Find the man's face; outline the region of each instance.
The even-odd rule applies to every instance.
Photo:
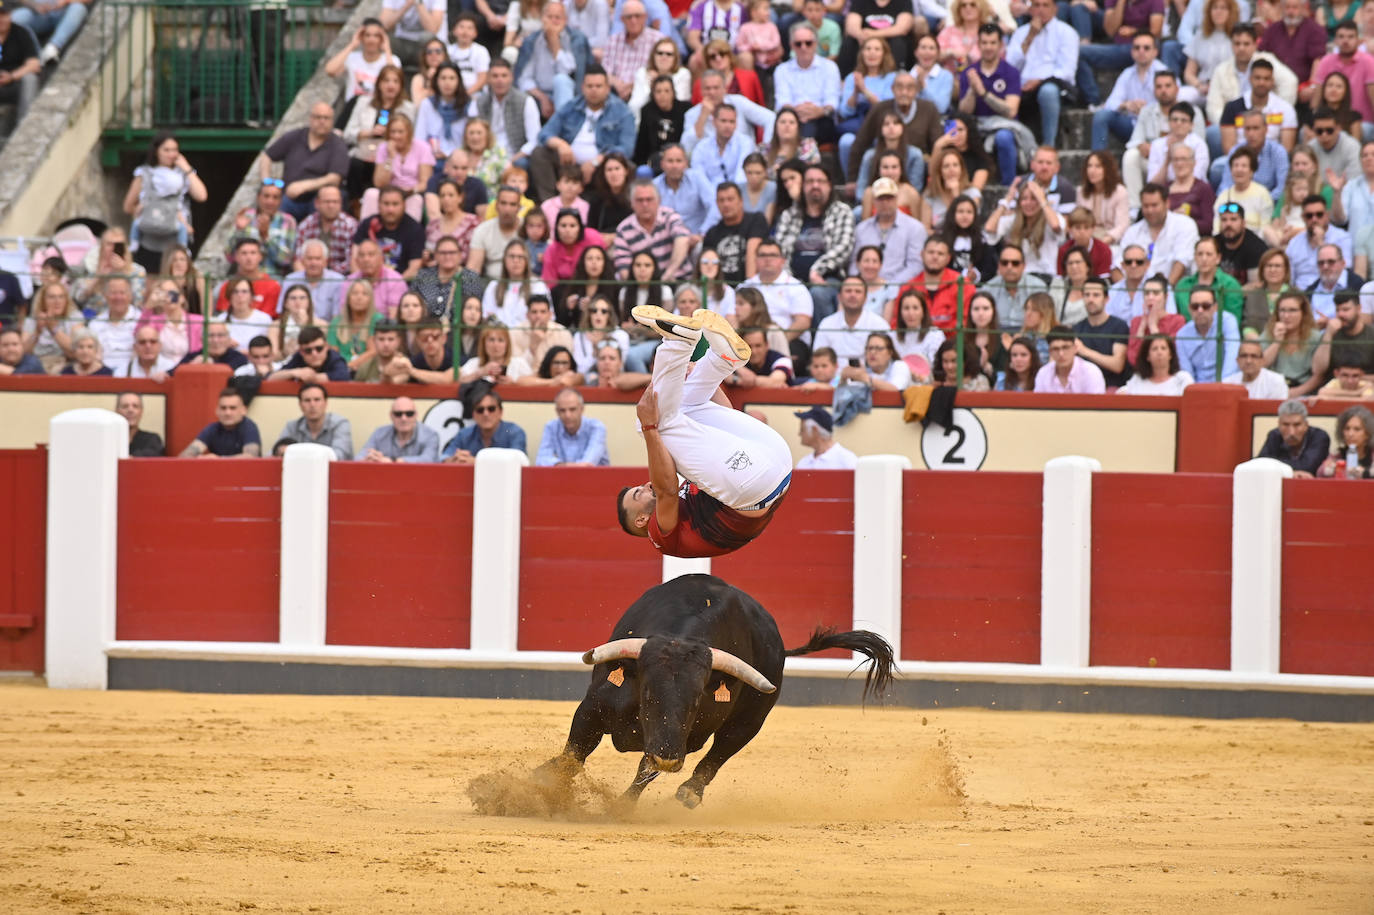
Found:
[[[1324,245],[1318,250],[1317,263],[1320,280],[1329,287],[1337,283],[1345,269],[1343,255],[1338,246],[1332,245]]]
[[[226,327],[220,323],[210,327],[206,335],[206,349],[210,356],[216,358],[224,354],[227,350],[231,341],[230,335]]]
[[[999,255],[998,266],[999,275],[1008,286],[1018,284],[1024,274],[1025,260],[1022,252],[1014,248],[1007,248]]]
[[[445,163],[445,175],[461,187],[465,184],[469,174],[470,162],[466,152],[462,150],[455,150],[448,158]]]
[[[701,87],[703,97],[714,105],[718,105],[723,99],[725,94],[725,85],[723,80],[714,75],[702,76]]]
[[[258,375],[268,375],[272,370],[272,350],[270,346],[250,346],[247,357]]]
[[[1304,0],[1284,0],[1281,4],[1281,13],[1286,26],[1296,28],[1305,17],[1307,9]]]
[[[262,259],[262,253],[260,248],[257,244],[247,243],[239,246],[234,255],[234,259],[239,273],[246,276],[255,276],[258,272]]]
[[[1258,67],[1251,72],[1250,78],[1252,91],[1252,99],[1266,98],[1273,88],[1274,82],[1272,71]]]
[[[237,426],[243,419],[246,411],[242,399],[237,396],[225,396],[218,400],[216,411],[217,419],[222,426],[229,428]]]
[[[1199,244],[1195,248],[1195,263],[1199,271],[1211,271],[1218,267],[1220,262],[1220,256],[1214,245],[1208,242]]]
[[[301,262],[308,279],[320,279],[327,265],[327,256],[319,245],[308,244],[301,253]]]
[[[1238,69],[1248,65],[1254,54],[1256,46],[1255,41],[1252,37],[1244,33],[1239,33],[1232,36],[1232,48]]]
[[[1151,227],[1157,228],[1162,225],[1167,214],[1167,208],[1163,197],[1155,193],[1141,194],[1141,215]]]
[[[1345,300],[1336,305],[1336,314],[1343,330],[1353,333],[1358,331],[1361,321],[1360,304],[1356,301]]]
[[[415,403],[410,398],[401,397],[394,400],[391,409],[391,419],[394,431],[404,436],[413,433],[417,424]]]
[[[1057,8],[1054,0],[1032,0],[1031,5],[1031,18],[1039,25],[1043,27],[1056,15]]]
[[[1237,365],[1245,381],[1252,381],[1257,377],[1262,366],[1262,350],[1259,344],[1246,342],[1240,345],[1237,357]]]
[[[647,223],[652,222],[656,219],[659,208],[659,197],[653,188],[641,185],[634,188],[632,196],[632,207],[637,217],[643,222]]]
[[[1328,118],[1319,118],[1314,121],[1313,128],[1318,143],[1323,150],[1330,151],[1336,147],[1339,137],[1338,128],[1334,119]]]
[[[1210,328],[1215,314],[1216,305],[1214,299],[1208,294],[1196,294],[1190,298],[1189,309],[1196,328],[1199,332],[1205,332]]]
[[[441,329],[433,328],[428,328],[417,332],[417,340],[423,352],[434,361],[443,348],[444,334]]]
[[[474,408],[474,420],[479,429],[485,432],[489,432],[495,429],[501,422],[502,408],[494,396],[488,395],[482,398]]]
[[[519,204],[520,198],[518,194],[510,191],[498,192],[497,203],[497,213],[499,224],[503,230],[509,231],[514,228],[518,220]]]
[[[1139,283],[1144,276],[1148,265],[1148,258],[1144,249],[1133,246],[1124,251],[1122,260],[1123,270],[1126,276],[1134,285]]]
[[[831,188],[830,181],[824,172],[819,169],[808,169],[803,180],[803,190],[808,204],[815,206],[824,205],[829,199]]]
[[[160,336],[157,331],[150,327],[146,327],[139,330],[136,334],[134,343],[136,356],[146,364],[151,364],[160,356],[161,350]]]
[[[1358,391],[1363,378],[1363,372],[1359,366],[1343,366],[1336,369],[1334,374],[1340,388],[1346,391]]]
[[[390,359],[399,351],[399,335],[393,331],[378,331],[373,337],[377,355],[385,359]]]
[[[756,370],[761,371],[764,365],[768,349],[765,334],[760,331],[753,331],[742,335],[744,340],[749,345],[751,353],[749,361],[750,366],[755,367]],[[845,294],[842,289],[841,298]]]
[[[123,394],[117,399],[116,412],[125,419],[131,429],[136,429],[141,421],[143,410],[141,399],[138,395],[130,394]]]
[[[436,264],[440,272],[447,275],[456,272],[460,266],[460,252],[457,244],[445,243],[436,246],[435,253]]]
[[[325,340],[319,339],[300,346],[299,350],[306,365],[311,368],[317,370],[322,369],[327,357],[327,344]]]
[[[584,410],[584,406],[581,398],[570,392],[564,392],[555,399],[555,407],[557,415],[564,428],[570,435],[574,435],[579,431]]]
[[[106,284],[105,295],[106,301],[112,313],[116,315],[123,315],[132,302],[132,291],[128,282],[122,279],[111,278]]]
[[[640,2],[624,3],[620,17],[624,25],[626,37],[630,39],[637,38],[643,31],[647,24],[647,14],[645,8]]]
[[[527,309],[527,321],[532,328],[547,328],[551,318],[550,304],[542,300],[531,302]]]
[[[837,372],[837,363],[828,356],[813,358],[810,363],[811,376],[814,380],[829,384],[834,378]]]
[[[359,272],[366,276],[377,276],[382,266],[382,257],[380,249],[374,242],[359,244],[356,253],[356,261]]]
[[[1347,58],[1353,56],[1359,46],[1359,31],[1354,29],[1338,29],[1335,34],[1334,44],[1340,55]]]
[[[336,219],[341,211],[342,203],[341,193],[337,187],[323,187],[317,192],[315,200],[316,210],[324,221],[331,222]]]
[[[1002,58],[1004,43],[1001,35],[982,34],[980,33],[977,40],[981,61],[986,65],[991,66]]]
[[[950,251],[947,245],[939,242],[932,242],[923,246],[922,253],[923,270],[929,276],[938,277],[948,267],[951,257]]]
[[[1326,206],[1323,202],[1303,207],[1303,218],[1309,233],[1317,229],[1324,229],[1328,226]]]
[[[1175,78],[1170,76],[1163,78],[1157,77],[1154,82],[1154,96],[1161,109],[1166,111],[1177,101],[1178,85]]]
[[[874,198],[874,208],[875,212],[884,222],[893,219],[897,211],[897,199],[895,195],[886,195]]]
[[[386,193],[380,196],[378,203],[378,212],[383,223],[389,227],[393,227],[399,224],[404,213],[404,198],[398,193]]]
[[[1084,285],[1082,295],[1086,311],[1089,315],[1094,316],[1101,314],[1105,310],[1106,302],[1105,292],[1099,285]]]
[[[618,376],[620,372],[622,361],[618,347],[603,347],[598,351],[596,361],[598,377],[603,381]]]
[[[1239,213],[1225,212],[1220,215],[1219,227],[1221,236],[1228,242],[1234,242],[1242,236],[1245,229],[1243,216]]]
[[[1131,55],[1134,62],[1141,67],[1148,67],[1157,58],[1157,50],[1151,37],[1144,35],[1139,35],[1133,41],[1131,47]]]
[[[1056,340],[1049,344],[1049,356],[1058,369],[1070,369],[1074,361],[1076,348],[1074,342],[1065,340]]]
[[[299,403],[302,414],[308,421],[318,421],[324,417],[327,405],[327,400],[323,392],[318,388],[310,388],[299,395]]]
[[[857,313],[863,309],[866,292],[865,284],[860,282],[847,281],[841,287],[839,293],[840,306],[848,313]]]
[[[717,192],[717,204],[722,221],[731,226],[740,219],[742,215],[743,207],[741,194],[737,190],[726,189]]]
[[[609,82],[606,76],[599,74],[588,74],[584,77],[583,86],[583,95],[588,106],[594,110],[599,109],[607,100],[609,93]]]
[[[663,173],[674,183],[680,181],[687,167],[686,155],[680,147],[671,147],[662,154],[661,161]]]
[[[809,28],[798,29],[792,37],[791,42],[794,57],[798,65],[804,68],[809,67],[814,60],[816,48],[816,33]]]
[[[1306,416],[1291,414],[1279,415],[1278,426],[1283,440],[1288,447],[1295,448],[1301,445],[1308,431],[1308,424]]]
[[[772,281],[780,274],[782,267],[782,261],[780,251],[776,248],[771,246],[766,248],[762,247],[757,251],[756,258],[760,277],[768,281]]]
[[[1362,171],[1365,177],[1374,181],[1374,143],[1365,143],[1361,150],[1360,161]]]
[[[718,140],[722,145],[730,140],[734,134],[737,122],[737,113],[729,108],[721,108],[716,111],[714,119]]]
[[[259,214],[274,215],[279,211],[282,197],[282,189],[272,185],[262,185],[258,191],[256,205]]]
[[[504,98],[509,91],[513,81],[512,71],[507,67],[491,67],[488,71],[488,84],[497,98]]]
[[[1038,150],[1032,160],[1031,168],[1037,182],[1047,187],[1059,169],[1058,156],[1049,150]]]
[[[892,89],[894,100],[899,108],[909,109],[917,96],[917,81],[908,74],[903,74],[894,81]]]
[[[326,136],[331,132],[334,118],[333,110],[328,104],[320,103],[311,107],[308,124],[310,135],[317,140]]]
[[[545,34],[560,34],[566,25],[566,12],[561,3],[547,3],[541,14],[541,24]]]
[[[22,339],[18,333],[6,333],[0,336],[0,362],[16,367],[22,359],[23,354]]]

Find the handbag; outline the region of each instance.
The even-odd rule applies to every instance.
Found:
[[[180,205],[179,196],[152,197],[145,205],[138,220],[141,231],[148,234],[164,236],[177,234]]]

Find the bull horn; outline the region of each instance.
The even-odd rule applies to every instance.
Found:
[[[627,638],[612,641],[599,646],[585,653],[582,657],[583,664],[594,665],[610,661],[624,659],[637,659],[646,639],[642,638]]]
[[[754,668],[737,657],[719,649],[712,648],[712,669],[726,674],[738,679],[762,693],[771,693],[776,691],[776,687]]]

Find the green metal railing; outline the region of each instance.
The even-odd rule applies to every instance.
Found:
[[[340,12],[324,6],[321,0],[286,0],[277,4],[260,0],[104,0],[95,8],[105,46],[112,49],[102,74],[102,118],[107,131],[124,132],[127,136],[164,127],[273,128],[304,83],[310,79],[343,20]]]

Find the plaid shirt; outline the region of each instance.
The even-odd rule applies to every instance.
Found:
[[[826,277],[844,276],[854,245],[856,226],[852,207],[835,198],[828,206],[823,217],[823,231],[828,244],[827,250],[813,263],[812,270]],[[784,261],[790,262],[805,219],[804,201],[799,201],[779,218],[775,237],[780,247]],[[797,277],[804,282],[807,278]]]
[[[607,73],[618,78],[627,83],[633,83],[636,74],[639,69],[647,66],[654,45],[665,36],[655,29],[646,27],[635,41],[630,41],[623,32],[611,35],[607,41],[603,53],[602,64]]]
[[[313,213],[301,223],[297,233],[295,256],[299,257],[303,244],[310,239],[321,239],[329,245],[328,268],[347,275],[351,270],[351,252],[352,240],[357,230],[358,224],[357,220],[347,213],[341,213],[332,224],[328,238],[322,237],[319,213]]]
[[[291,272],[294,261],[298,231],[295,218],[280,211],[271,219],[266,240],[259,237],[257,229],[257,213],[255,208],[249,208],[246,213],[249,224],[249,229],[234,232],[230,237],[226,250],[226,258],[233,265],[233,247],[240,238],[254,238],[262,243],[264,265],[269,272],[279,276]]]
[[[645,232],[636,215],[630,215],[616,227],[612,253],[615,270],[622,278],[627,277],[634,254],[647,250],[659,265],[666,265],[671,257],[674,241],[680,237],[685,238],[690,236],[690,232],[678,214],[670,208],[660,207],[655,221],[650,231]],[[662,277],[666,281],[673,281],[684,277],[690,273],[691,267],[690,258],[685,260],[674,275]],[[852,223],[851,219],[851,241],[852,245]]]

